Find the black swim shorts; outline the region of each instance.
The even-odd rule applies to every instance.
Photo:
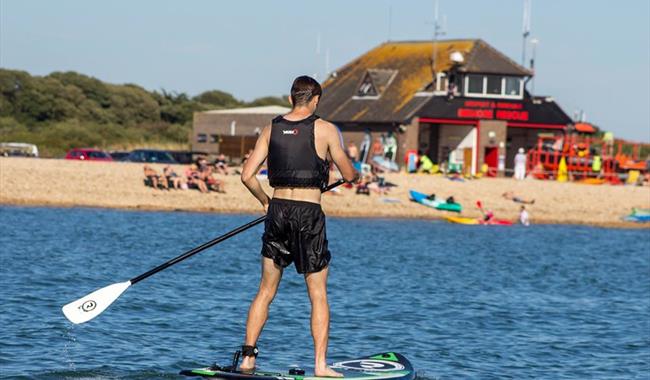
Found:
[[[320,204],[308,202],[273,198],[270,202],[265,223],[265,231],[262,238],[263,244],[261,254],[265,257],[271,258],[276,264],[284,268],[294,262],[298,273],[304,274],[318,272],[328,266],[331,257],[326,236],[325,216],[321,208]]]

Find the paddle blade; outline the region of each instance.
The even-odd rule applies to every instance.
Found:
[[[116,283],[97,290],[85,296],[62,307],[62,312],[69,321],[76,324],[80,324],[88,321],[94,318],[100,314],[109,306],[132,284],[129,280],[125,282]]]

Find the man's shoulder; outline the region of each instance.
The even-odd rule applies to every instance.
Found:
[[[315,120],[314,124],[315,128],[317,128],[326,132],[335,132],[339,129],[334,124],[328,121],[321,118],[319,118]]]

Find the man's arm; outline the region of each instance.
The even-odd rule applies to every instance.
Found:
[[[328,145],[328,150],[331,157],[343,177],[343,179],[349,182],[355,182],[359,179],[359,174],[352,164],[343,147],[343,138],[338,128],[334,124],[323,121],[323,128]]]
[[[241,180],[248,189],[260,202],[265,209],[265,211],[271,198],[266,194],[256,176],[259,169],[262,164],[266,159],[268,154],[268,146],[270,139],[271,126],[267,126],[262,131],[257,141],[254,149],[252,153],[245,163],[243,169],[242,168]]]

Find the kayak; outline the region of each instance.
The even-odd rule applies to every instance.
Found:
[[[385,379],[398,380],[414,380],[415,372],[410,362],[402,354],[391,352],[386,352],[356,359],[346,360],[331,364],[331,368],[343,374],[345,378],[352,378],[356,380],[381,380]],[[214,366],[205,368],[186,370],[180,371],[181,375],[211,379],[234,380],[329,380],[332,378],[318,377],[306,374],[304,370],[297,368],[292,368],[285,372],[278,372],[257,370],[250,374],[234,371],[227,367]]]
[[[623,218],[626,221],[641,223],[650,222],[650,210],[646,209],[643,209],[633,208],[632,213],[629,215]]]
[[[425,206],[433,208],[438,210],[442,210],[461,213],[463,207],[458,203],[448,203],[445,201],[436,199],[432,200],[428,199],[426,194],[418,192],[414,190],[409,190],[409,193],[412,200]]]
[[[454,216],[449,216],[445,218],[447,219],[446,220],[451,223],[461,224],[472,225],[476,225],[480,224],[478,219],[473,218]]]
[[[629,215],[624,218],[625,222],[626,221],[641,223],[650,222],[650,215]]]
[[[451,223],[470,225],[500,225],[509,226],[513,225],[513,222],[503,219],[493,219],[489,221],[485,221],[481,219],[470,218],[466,217],[461,217],[449,216],[445,219]]]

